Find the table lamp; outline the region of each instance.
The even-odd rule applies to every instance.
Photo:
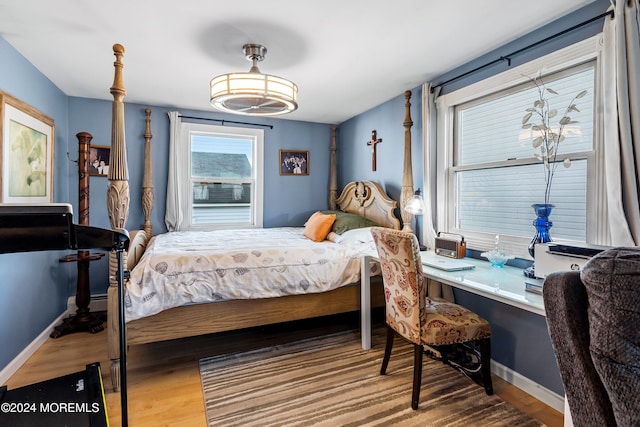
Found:
[[[420,189],[417,189],[414,194],[407,202],[405,206],[405,211],[415,216],[422,215],[425,213],[426,208]],[[417,230],[418,226],[418,222],[416,217],[416,226],[415,233],[419,243],[420,251],[424,251],[428,249],[426,247],[420,243],[420,238]]]

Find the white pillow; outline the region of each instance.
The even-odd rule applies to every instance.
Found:
[[[362,228],[352,229],[344,232],[344,233],[335,237],[335,243],[343,244],[358,243],[373,243],[373,237],[371,233],[371,227],[364,227]]]
[[[335,243],[336,241],[336,240],[341,236],[336,233],[332,231],[327,235],[326,240],[328,240]]]

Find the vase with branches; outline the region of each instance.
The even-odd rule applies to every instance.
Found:
[[[552,107],[548,97],[560,94],[546,85],[539,75],[534,78],[529,77],[537,89],[537,96],[531,107],[527,108],[522,120],[522,128],[532,130],[532,146],[534,150],[534,155],[542,164],[544,168],[545,187],[544,202],[532,205],[537,217],[533,222],[536,232],[528,247],[529,254],[534,257],[536,243],[546,243],[552,241],[549,231],[552,225],[549,216],[554,205],[550,203],[551,187],[557,167],[561,163],[567,168],[571,166],[570,158],[565,158],[562,162],[558,161],[559,146],[567,137],[563,134],[568,126],[577,123],[570,115],[580,111],[576,105],[576,100],[582,98],[587,94],[587,90],[582,90],[573,97],[561,115],[557,109]],[[530,269],[525,270],[525,275],[535,277],[533,265]]]
[[[549,95],[560,95],[556,91],[546,86],[541,77],[538,76],[534,78],[529,77],[536,87],[538,96],[535,100],[532,107],[527,108],[522,121],[522,128],[531,130],[534,136],[532,143],[535,157],[540,160],[544,168],[545,183],[544,204],[550,204],[550,197],[551,187],[556,170],[560,163],[557,159],[560,144],[566,139],[564,132],[567,126],[578,122],[571,119],[570,114],[581,111],[576,107],[576,100],[585,96],[588,92],[584,90],[574,96],[560,116],[557,109],[551,107],[549,100]],[[567,168],[571,166],[570,158],[565,158],[562,164]]]

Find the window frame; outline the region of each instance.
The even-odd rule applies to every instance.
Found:
[[[464,235],[469,248],[482,251],[491,249],[495,241],[495,234],[476,232],[456,228],[456,204],[457,198],[455,172],[467,169],[467,166],[455,166],[456,106],[467,104],[499,92],[508,91],[529,82],[528,76],[556,74],[593,61],[595,66],[593,151],[570,154],[572,160],[587,159],[587,178],[586,211],[587,222],[586,237],[587,243],[605,244],[608,240],[604,213],[606,209],[605,202],[603,156],[601,145],[602,128],[598,118],[601,114],[601,73],[600,68],[601,38],[600,34],[483,80],[437,98],[436,103],[437,112],[436,169],[437,230]],[[531,259],[526,248],[536,231],[532,225],[530,237],[501,236],[501,244],[505,250],[520,258]],[[496,162],[512,165],[531,164],[531,159],[519,159],[514,161]],[[535,216],[532,209],[531,216],[532,223]]]
[[[263,228],[264,174],[264,133],[263,129],[244,128],[197,123],[183,122],[180,134],[180,146],[177,148],[188,155],[180,156],[186,163],[182,169],[186,176],[181,177],[180,184],[180,191],[187,196],[182,198],[183,202],[181,208],[184,215],[187,230],[206,230],[252,228]],[[192,135],[209,136],[216,137],[251,140],[252,146],[252,176],[250,180],[253,186],[250,205],[251,209],[251,218],[250,222],[219,223],[193,223],[194,204],[193,199],[193,189],[192,185],[194,181],[201,181],[200,178],[192,176],[191,139]],[[232,181],[247,182],[245,178]],[[226,179],[216,179],[217,183]]]

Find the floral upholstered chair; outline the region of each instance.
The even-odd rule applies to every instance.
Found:
[[[478,315],[459,305],[439,299],[427,298],[426,293],[426,280],[423,274],[417,238],[411,233],[375,226],[371,231],[376,245],[382,271],[386,304],[387,342],[380,373],[385,375],[391,353],[396,332],[414,345],[414,368],[412,401],[411,405],[414,410],[418,407],[421,386],[423,345],[426,345],[437,349],[442,346],[473,341],[477,341],[480,349],[482,382],[487,395],[494,394],[490,372],[490,341],[491,329],[489,323]],[[445,351],[440,351],[443,362],[447,361]]]

